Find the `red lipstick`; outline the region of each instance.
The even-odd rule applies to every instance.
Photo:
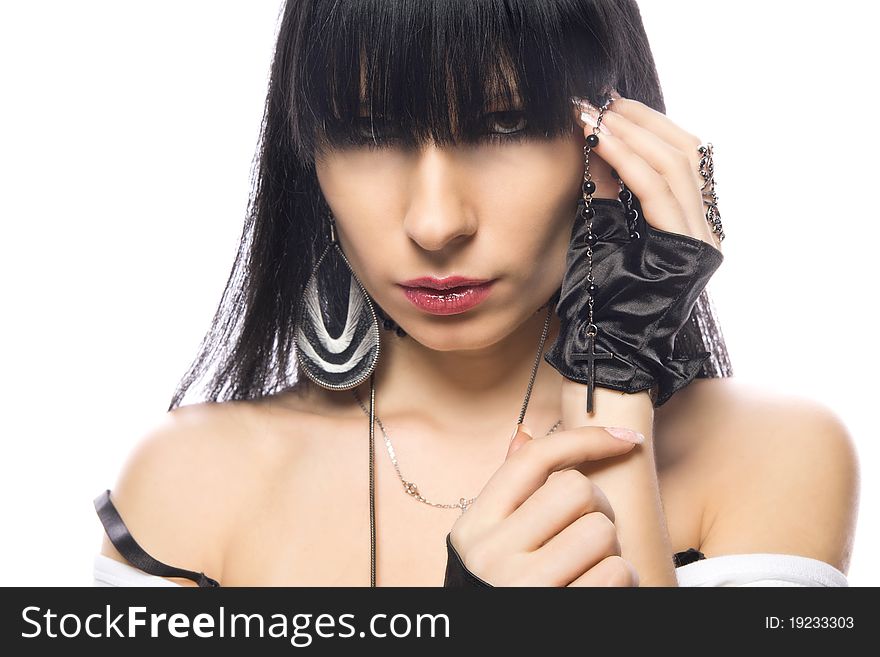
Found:
[[[401,285],[406,296],[415,306],[426,312],[437,315],[449,315],[462,313],[474,307],[483,301],[489,294],[494,280],[481,279],[459,276],[450,276],[440,279],[433,277],[422,277],[402,282]]]

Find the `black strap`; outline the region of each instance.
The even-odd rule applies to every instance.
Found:
[[[678,552],[674,554],[674,562],[676,568],[706,558],[702,552],[690,546],[687,550]]]
[[[124,523],[121,517],[110,498],[110,489],[97,496],[94,501],[95,508],[111,542],[118,551],[134,566],[145,572],[164,577],[182,577],[195,581],[201,587],[219,587],[220,583],[202,573],[171,566],[157,560],[148,554],[135,540]]]
[[[493,587],[493,585],[482,579],[472,572],[464,564],[459,554],[451,542],[451,532],[446,534],[447,562],[443,587]]]

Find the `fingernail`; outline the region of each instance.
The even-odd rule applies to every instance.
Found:
[[[644,442],[644,435],[638,432],[629,429],[617,427],[604,427],[606,431],[616,438],[622,440],[636,444],[640,444]]]
[[[580,122],[585,126],[596,128],[597,124],[597,120],[599,110],[584,98],[572,97],[571,100],[574,104],[577,110],[577,115]],[[611,134],[610,130],[603,123],[599,128],[600,133]]]
[[[509,439],[509,443],[510,442],[514,439],[517,434],[519,430],[519,423],[514,429]]]
[[[580,114],[581,120],[586,124],[595,129],[598,125],[599,132],[602,133],[612,135],[611,131],[606,127],[604,121],[599,125],[597,120],[598,116],[598,110],[591,105],[588,105],[592,109],[587,109]]]

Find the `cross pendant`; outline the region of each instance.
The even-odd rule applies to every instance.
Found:
[[[609,352],[595,353],[595,334],[587,334],[587,353],[573,353],[572,358],[576,360],[587,361],[587,413],[593,413],[593,396],[595,384],[595,361],[599,359],[609,359],[613,358],[614,354]]]

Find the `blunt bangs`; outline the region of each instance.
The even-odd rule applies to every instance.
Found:
[[[290,85],[286,110],[290,126],[290,143],[300,159],[314,163],[317,152],[362,140],[357,117],[369,117],[370,125],[393,126],[395,140],[408,147],[421,146],[429,139],[439,144],[477,141],[484,130],[484,116],[487,112],[517,110],[528,118],[529,132],[535,138],[552,138],[570,133],[574,125],[569,97],[580,96],[600,105],[608,88],[615,86],[621,66],[618,55],[632,49],[616,41],[625,36],[608,28],[620,23],[613,0],[541,0],[291,0],[292,34],[286,59]]]

